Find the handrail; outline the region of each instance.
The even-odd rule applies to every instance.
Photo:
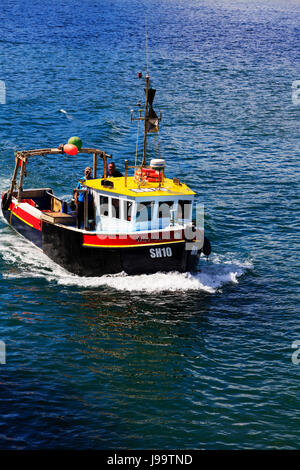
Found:
[[[62,144],[57,148],[45,148],[41,149],[25,150],[15,151],[15,167],[13,175],[9,192],[12,193],[16,184],[16,180],[19,167],[19,163],[21,162],[21,169],[19,185],[18,190],[18,200],[21,200],[21,192],[23,188],[23,180],[25,173],[25,166],[29,157],[50,155],[65,154],[64,149]],[[107,178],[107,158],[112,158],[112,155],[105,154],[106,152],[96,148],[81,148],[77,153],[84,154],[93,154],[93,177],[96,178],[97,176],[97,156],[101,157],[103,161],[104,171],[104,177]]]
[[[64,149],[63,151],[63,146],[61,146],[57,148],[45,148],[41,149],[25,150],[16,151],[15,156],[22,159],[27,158],[33,156],[41,156],[49,154],[65,154]],[[98,154],[101,158],[112,158],[112,155],[109,155],[105,152],[99,149],[95,148],[82,148],[77,152],[80,153],[94,153]]]

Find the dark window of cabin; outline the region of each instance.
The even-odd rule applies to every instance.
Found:
[[[106,196],[104,196],[100,195],[100,215],[104,216],[108,216],[109,214],[109,198]]]
[[[116,218],[120,218],[120,200],[116,198],[112,198],[112,217]]]
[[[133,202],[131,201],[125,201],[124,214],[124,219],[128,221],[131,221],[132,216]]]
[[[152,219],[153,211],[154,207],[154,203],[152,200],[151,202],[147,202],[137,203],[137,207],[136,220],[138,222],[142,222],[151,221]]]
[[[173,209],[174,201],[165,201],[163,202],[159,202],[158,215],[159,218],[170,218],[171,216],[171,210]]]
[[[179,200],[178,203],[178,218],[181,219],[189,219],[190,217],[191,211],[192,201],[188,200]]]

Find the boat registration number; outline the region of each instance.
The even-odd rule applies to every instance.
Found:
[[[169,247],[164,247],[162,248],[152,248],[148,251],[150,251],[150,257],[153,258],[172,257],[172,249]]]

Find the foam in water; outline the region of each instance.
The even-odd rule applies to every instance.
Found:
[[[1,178],[0,183],[0,193],[7,191],[9,189],[11,182],[11,178]],[[0,214],[2,217],[2,213],[0,209]]]
[[[41,251],[22,237],[13,232],[9,227],[5,226],[0,229],[0,256],[4,262],[5,269],[2,274],[4,278],[43,278],[50,282],[54,282],[66,286],[75,286],[87,288],[94,288],[106,286],[123,291],[139,291],[148,293],[162,291],[202,291],[210,293],[214,293],[227,283],[237,283],[239,278],[252,266],[250,262],[243,263],[234,260],[230,261],[223,260],[217,256],[212,256],[211,261],[207,263],[204,258],[200,261],[201,271],[194,274],[177,272],[148,274],[131,276],[121,273],[114,275],[107,275],[99,277],[80,277],[70,273],[52,261]]]

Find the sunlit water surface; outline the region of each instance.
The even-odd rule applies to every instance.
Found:
[[[134,164],[137,125],[130,123],[130,110],[144,94],[136,73],[145,70],[145,10],[148,22],[150,75],[157,90],[156,109],[164,111],[159,148],[167,163],[167,174],[178,176],[197,191],[197,202],[204,203],[206,232],[214,251],[208,262],[202,258],[197,274],[170,273],[136,276],[117,275],[82,279],[63,270],[11,229],[4,221],[0,220],[0,339],[6,343],[6,364],[0,364],[0,448],[163,449],[299,448],[299,365],[292,363],[292,343],[300,338],[298,315],[299,295],[299,104],[292,100],[292,82],[300,78],[299,55],[300,5],[295,1],[234,2],[162,0],[155,4],[134,0],[44,2],[35,0],[19,3],[3,0],[0,6],[1,79],[6,83],[6,104],[0,105],[0,190],[6,190],[13,169],[13,150],[57,146],[73,135],[80,135],[85,146],[94,146],[112,153],[121,170],[124,157]],[[61,156],[33,161],[28,168],[26,186],[51,186],[57,194],[68,199],[87,162],[85,157]]]

